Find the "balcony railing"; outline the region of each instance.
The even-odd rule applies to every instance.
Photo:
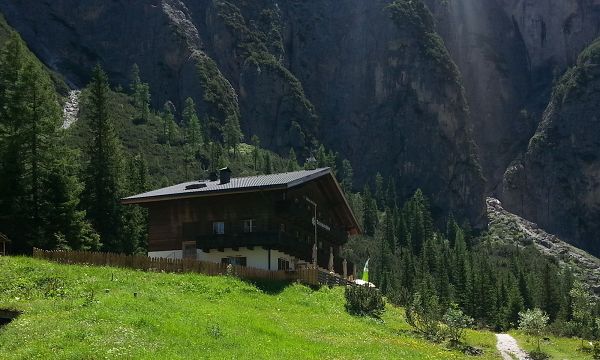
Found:
[[[211,250],[222,250],[229,248],[235,249],[244,247],[249,248],[259,247],[272,249],[281,251],[285,253],[308,262],[312,262],[312,251],[313,245],[294,238],[282,232],[254,232],[250,233],[223,234],[221,235],[216,234],[196,236],[196,240],[197,248],[207,252]],[[330,255],[328,249],[319,249],[317,252],[318,265],[322,268],[328,268]],[[337,255],[334,259],[334,271],[339,274],[343,274],[343,260]],[[350,275],[353,270],[353,264],[348,263],[347,270]]]

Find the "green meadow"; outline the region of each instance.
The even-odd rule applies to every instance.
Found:
[[[29,258],[0,257],[0,308],[20,310],[23,314],[0,330],[0,359],[268,359],[474,359],[455,350],[449,350],[442,344],[433,344],[414,335],[405,321],[402,309],[389,306],[381,320],[354,317],[345,312],[343,288],[326,288],[314,289],[298,284],[253,284],[229,277],[211,277],[194,274],[151,273],[106,267],[62,265]],[[497,359],[494,333],[469,330],[466,343],[484,349],[484,354],[476,359]]]

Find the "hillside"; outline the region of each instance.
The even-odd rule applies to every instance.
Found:
[[[0,280],[0,307],[24,311],[19,318],[0,330],[0,359],[52,358],[57,359],[79,358],[184,359],[203,357],[209,358],[352,359],[464,359],[471,358],[413,336],[404,320],[402,309],[388,307],[381,321],[350,316],[344,311],[343,288],[323,288],[315,290],[300,285],[259,287],[233,278],[192,275],[148,273],[104,267],[67,266],[26,258],[0,257],[0,266],[4,272]],[[467,343],[484,348],[485,354],[477,359],[496,359],[493,333],[468,331]]]

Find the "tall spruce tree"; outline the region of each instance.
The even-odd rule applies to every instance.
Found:
[[[353,180],[354,174],[352,166],[349,160],[345,159],[342,161],[341,178],[341,186],[343,191],[347,194],[348,194],[352,191],[353,185]]]
[[[186,142],[192,146],[192,148],[197,149],[203,145],[204,141],[203,134],[203,130],[199,119],[196,111],[196,107],[194,102],[192,98],[188,97],[185,102],[184,109],[182,113],[183,125],[185,132]]]
[[[237,148],[240,143],[243,139],[243,133],[242,133],[238,117],[237,115],[230,115],[225,119],[225,123],[223,127],[223,131],[222,135],[223,139],[227,152],[229,152],[229,150],[233,150],[234,157],[237,156]]]
[[[287,170],[288,172],[297,171],[299,168],[299,163],[298,165],[296,154],[293,148],[290,148],[289,157],[288,155]]]
[[[81,186],[77,177],[77,154],[67,149],[63,141],[61,110],[56,93],[49,75],[34,58],[16,33],[12,33],[0,56],[0,174],[0,227],[0,231],[12,238],[16,252],[29,252],[32,246],[52,249],[57,247],[59,242],[65,246],[80,249],[96,249],[99,244],[98,238],[85,219],[85,212],[78,210]]]
[[[108,79],[101,67],[97,65],[93,70],[91,82],[89,86],[89,94],[84,105],[88,110],[90,129],[90,139],[87,153],[89,160],[85,173],[86,190],[85,195],[85,203],[90,220],[101,237],[105,250],[119,252],[124,250],[121,242],[122,218],[122,207],[118,201],[123,194],[122,188],[124,167],[121,143],[115,131],[110,111],[111,107],[109,98],[110,92]]]
[[[149,118],[150,112],[150,100],[151,102],[150,88],[148,84],[141,81],[139,68],[137,64],[134,64],[132,68],[131,77],[131,82],[130,86],[133,99],[133,104],[137,112],[138,120],[141,122],[147,122]]]

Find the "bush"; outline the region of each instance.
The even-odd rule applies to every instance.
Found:
[[[534,351],[529,353],[529,356],[531,360],[546,360],[550,359],[550,356],[547,354],[543,352],[539,351]]]
[[[362,286],[347,286],[345,290],[345,297],[346,301],[345,308],[351,314],[359,316],[370,316],[378,318],[382,315],[385,309],[385,303],[382,295],[378,289],[372,287]]]
[[[527,334],[536,338],[537,342],[537,352],[541,354],[540,345],[540,339],[542,335],[546,329],[549,319],[548,315],[541,310],[536,308],[537,309],[524,311],[519,313],[519,329],[523,331]]]
[[[600,341],[599,343],[598,341],[594,343],[592,355],[594,360],[600,360]]]
[[[472,318],[464,314],[457,304],[453,304],[446,312],[443,317],[442,321],[446,327],[445,332],[449,339],[452,344],[457,344],[461,342],[463,338],[464,334],[464,330],[472,325],[474,321]]]
[[[434,341],[439,341],[443,340],[444,336],[440,323],[442,319],[442,312],[439,303],[438,297],[434,295],[433,296],[425,297],[418,292],[413,295],[413,300],[406,309],[406,317],[407,323],[413,327],[417,332],[422,334],[427,338]]]

